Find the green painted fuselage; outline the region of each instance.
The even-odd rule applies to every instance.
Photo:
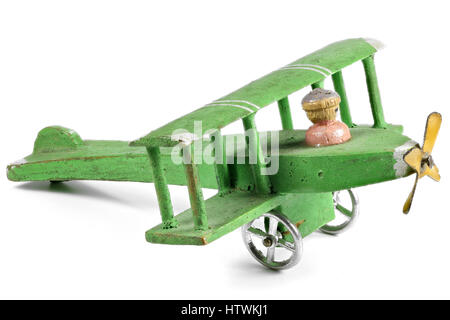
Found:
[[[399,159],[395,157],[396,149],[412,140],[402,135],[398,127],[387,129],[375,129],[367,127],[351,128],[352,140],[343,144],[318,148],[307,146],[304,142],[305,130],[289,130],[279,131],[279,168],[276,174],[269,176],[274,192],[281,193],[314,193],[341,190],[396,179],[410,174],[409,170],[400,173],[396,168],[399,164]],[[153,182],[153,178],[146,149],[142,147],[130,147],[126,141],[92,141],[86,140],[69,150],[64,148],[50,151],[37,151],[24,159],[8,166],[8,178],[13,181],[44,181],[93,180]],[[238,155],[245,154],[246,145],[242,135],[224,136],[225,140],[237,141],[237,146],[226,150],[229,171],[232,188],[247,191],[254,190],[254,184],[248,158],[238,160]],[[172,162],[171,148],[161,149],[161,157],[168,183],[174,185],[186,185],[186,179],[183,165]],[[202,187],[216,189],[217,185],[214,164],[204,162],[198,165]],[[266,156],[275,157],[270,153],[271,145],[269,140]],[[263,145],[265,135],[260,135]],[[204,146],[209,142],[205,141]]]

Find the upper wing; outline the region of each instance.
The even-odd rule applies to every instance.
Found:
[[[188,143],[193,140],[201,138],[207,131],[220,129],[227,125],[248,115],[305,87],[322,80],[345,67],[355,62],[363,59],[375,53],[381,46],[380,42],[370,39],[357,38],[337,42],[327,46],[309,55],[295,61],[229,94],[182,117],[177,119],[141,138],[132,142],[131,146],[173,146],[180,142]],[[173,134],[178,129],[184,129],[185,134]],[[197,121],[201,121],[201,127],[195,128]]]

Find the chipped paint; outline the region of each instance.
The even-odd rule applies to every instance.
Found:
[[[21,159],[16,161],[9,166],[14,167],[20,166],[29,162],[25,159]]]
[[[9,172],[10,171],[27,163],[29,162],[25,159],[21,159],[12,163],[7,166],[6,170],[7,176]]]
[[[25,159],[21,159],[14,162],[15,163],[9,164],[6,168],[6,174],[9,179],[10,175],[9,175],[15,168],[20,167],[20,166],[25,164],[29,162]]]
[[[409,167],[406,163],[403,158],[405,153],[412,148],[419,145],[418,143],[412,140],[410,140],[405,143],[399,147],[395,148],[393,155],[395,161],[394,168],[396,176],[397,177],[404,177],[408,172]]]
[[[198,136],[195,134],[188,132],[187,133],[173,134],[172,133],[171,140],[173,141],[177,141],[181,143],[181,144],[185,146],[189,145],[194,141],[198,139]]]
[[[301,220],[296,223],[295,224],[295,225],[298,229],[304,222],[305,224],[305,221],[307,220],[303,219]],[[281,234],[284,236],[286,236],[290,234],[290,231],[286,231]]]
[[[364,38],[365,41],[378,51],[385,48],[385,45],[380,41],[376,39],[370,38]]]

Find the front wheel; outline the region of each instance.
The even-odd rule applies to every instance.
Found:
[[[348,230],[350,226],[354,224],[359,214],[359,200],[357,196],[351,189],[347,190],[348,196],[347,203],[340,191],[334,192],[333,195],[333,202],[335,210],[336,217],[335,221],[339,220],[342,216],[344,218],[344,222],[341,222],[337,224],[327,224],[321,227],[320,231],[327,234],[334,235],[341,233],[344,231]]]
[[[242,233],[244,242],[251,255],[260,263],[269,268],[278,270],[291,268],[299,262],[302,254],[302,238],[297,227],[292,223],[282,214],[274,212],[270,212],[265,214],[242,227]]]

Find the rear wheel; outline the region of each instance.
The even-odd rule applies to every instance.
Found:
[[[296,265],[300,260],[302,253],[302,238],[297,227],[293,224],[282,214],[274,212],[270,212],[265,214],[242,227],[242,233],[244,242],[251,255],[259,262],[268,268],[277,270],[290,268]]]
[[[351,225],[353,225],[357,218],[359,214],[359,201],[357,195],[351,189],[347,190],[347,195],[343,194],[343,191],[338,191],[333,193],[333,201],[336,215],[336,219],[330,223],[325,225],[320,228],[320,231],[327,234],[334,235],[341,233],[349,229]]]

